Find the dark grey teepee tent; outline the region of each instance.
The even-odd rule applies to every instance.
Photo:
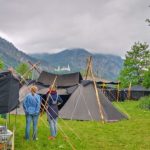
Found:
[[[86,85],[83,81],[78,87],[70,97],[69,99],[60,111],[59,113],[61,117],[65,119],[82,120],[103,120],[104,118],[104,121],[109,122],[117,121],[123,119],[127,119],[127,116],[116,109],[103,93],[100,91],[99,90],[99,95],[101,107],[100,108],[96,99],[96,95],[94,87],[93,82],[87,82]],[[101,108],[101,112],[100,110]]]

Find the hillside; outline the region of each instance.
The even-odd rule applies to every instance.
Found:
[[[93,56],[93,60],[94,70],[95,74],[105,79],[114,80],[118,77],[119,72],[122,67],[123,61],[119,56],[104,54],[93,54],[84,49],[78,48],[74,49],[67,49],[61,52],[54,54],[43,53],[39,54],[32,54],[31,56],[37,59],[46,61],[54,67],[62,66],[66,66],[69,64],[72,72],[76,71],[80,71],[85,70],[86,66],[86,60],[88,56]]]
[[[54,54],[45,53],[28,55],[17,49],[13,44],[2,38],[0,38],[0,56],[7,65],[10,66],[16,67],[20,62],[25,62],[30,61],[34,63],[39,61],[40,59],[41,66],[40,64],[41,70],[55,71],[54,70],[54,68],[66,66],[69,64],[72,72],[79,71],[84,71],[86,67],[86,61],[87,57],[92,56],[93,56],[93,60],[94,70],[95,74],[102,78],[109,80],[115,80],[118,76],[119,72],[122,67],[123,61],[119,56],[104,54],[93,54],[84,49],[79,48],[69,49],[64,50],[58,53]]]
[[[8,65],[9,66],[4,66],[6,67],[11,66],[15,67],[21,62],[25,62],[30,61],[34,63],[38,62],[39,61],[35,58],[33,58],[19,50],[11,43],[4,39],[0,37],[0,57],[4,62],[4,63]],[[48,66],[46,62],[42,61],[41,60],[41,65],[42,69],[43,69],[47,70],[50,66],[49,65]]]

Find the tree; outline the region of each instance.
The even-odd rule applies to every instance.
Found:
[[[4,66],[4,62],[0,59],[0,71],[3,70]]]
[[[146,71],[144,75],[143,86],[146,88],[150,88],[150,66],[148,70],[149,71]]]
[[[20,74],[26,79],[28,79],[32,77],[32,72],[29,72],[30,67],[29,66],[27,63],[22,63],[18,65],[16,69],[16,71]]]
[[[123,68],[120,73],[119,80],[121,81],[122,85],[122,87],[128,87],[128,86],[131,81],[132,85],[136,85],[138,85],[136,84],[142,85],[143,79],[144,79],[145,71],[148,70],[148,69],[150,65],[150,54],[149,45],[147,43],[143,43],[137,42],[139,43],[136,43],[132,46],[130,51],[127,51],[127,53],[125,57]]]

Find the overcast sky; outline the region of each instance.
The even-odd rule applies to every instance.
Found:
[[[0,0],[0,36],[12,42],[18,48],[23,51],[27,53],[44,52],[48,52],[52,53],[57,52],[65,48],[74,48],[78,47],[87,49],[92,52],[101,53],[107,53],[116,54],[122,56],[127,52],[134,43],[138,41],[142,42],[146,42],[150,45],[150,28],[145,21],[146,18],[150,18],[150,1],[148,0]]]

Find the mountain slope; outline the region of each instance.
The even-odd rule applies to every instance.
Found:
[[[99,76],[103,78],[111,80],[115,80],[118,76],[119,72],[122,67],[123,61],[120,56],[101,54],[93,54],[84,49],[78,48],[76,49],[67,49],[59,53],[53,54],[44,53],[40,54],[32,54],[31,56],[37,59],[46,61],[54,67],[61,66],[61,67],[64,66],[70,65],[72,71],[78,71],[85,70],[86,66],[86,61],[87,57],[92,56],[93,56],[93,60],[94,72]]]
[[[86,61],[87,57],[92,56],[93,56],[93,60],[94,72],[99,76],[105,79],[111,80],[115,80],[117,77],[121,68],[122,68],[123,61],[120,56],[101,54],[93,54],[84,49],[79,48],[71,49],[67,49],[61,52],[54,54],[43,53],[41,54],[34,54],[30,55],[30,56],[20,51],[11,43],[2,38],[0,38],[0,56],[7,65],[9,65],[5,67],[11,66],[16,67],[20,62],[24,62],[31,61],[34,63],[39,61],[40,59],[41,65],[41,70],[45,70],[52,71],[54,70],[54,67],[62,66],[66,66],[69,64],[72,72],[85,70],[86,66]]]
[[[30,61],[34,63],[36,63],[38,60],[35,58],[33,58],[26,54],[21,51],[20,51],[11,43],[4,39],[0,37],[0,57],[4,62],[4,63],[8,65],[8,66],[5,67],[11,66],[15,67],[21,62],[25,62]],[[41,63],[41,67],[46,70],[46,69],[50,67],[45,61],[42,61]]]

